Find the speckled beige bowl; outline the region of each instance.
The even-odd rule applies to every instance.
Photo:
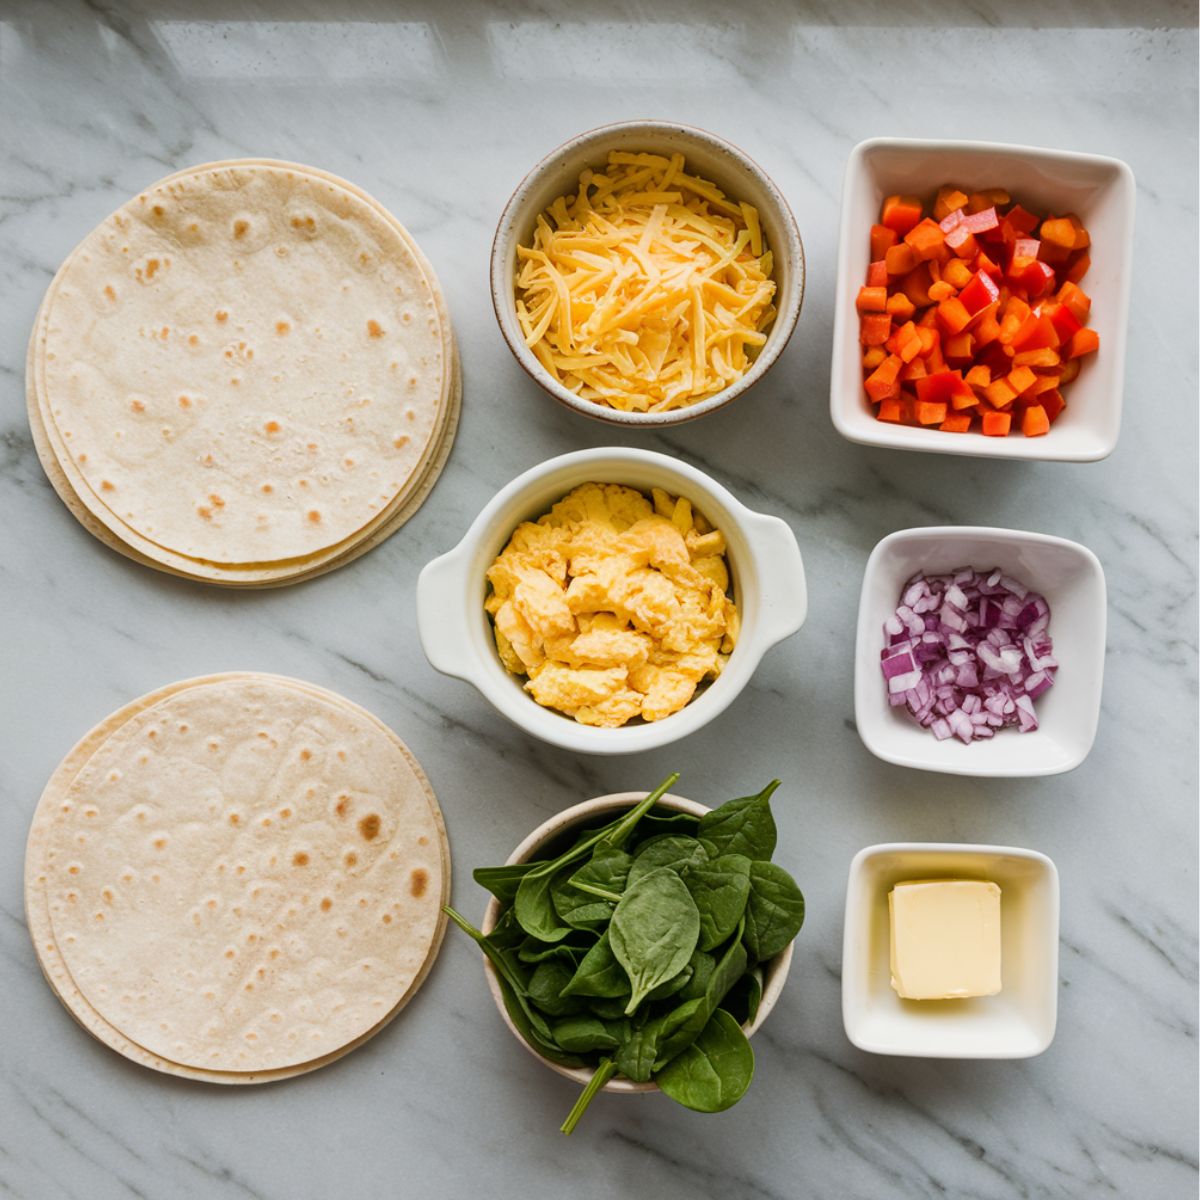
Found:
[[[644,790],[610,794],[584,801],[561,812],[535,829],[520,843],[507,860],[505,865],[518,864],[532,859],[542,847],[552,842],[573,826],[631,808],[648,794]],[[788,976],[793,954],[793,943],[764,966],[762,995],[755,1019],[743,1027],[747,1037],[752,1037],[765,1021],[779,998]],[[539,1054],[519,1033],[507,1012],[496,973],[490,962],[484,959],[486,981],[500,1015],[511,1033],[529,1053],[556,1073],[584,1085],[590,1081],[592,1072],[585,1068],[569,1068],[553,1062]],[[700,817],[710,809],[696,802],[667,792],[654,807],[684,812]],[[660,1091],[653,1081],[642,1083],[616,1077],[604,1086],[603,1091],[620,1094],[641,1094]],[[483,933],[490,933],[500,916],[500,903],[493,897],[488,904],[481,926]]]
[[[773,365],[788,342],[799,317],[805,286],[805,257],[796,220],[781,192],[761,167],[734,145],[705,130],[669,122],[643,120],[616,123],[590,130],[566,142],[538,163],[520,183],[503,212],[494,239],[491,263],[491,293],[501,332],[517,361],[539,386],[563,405],[587,416],[625,427],[661,427],[689,421],[726,406],[753,386]],[[733,199],[750,203],[758,210],[765,239],[774,256],[777,314],[750,369],[736,383],[687,407],[657,412],[626,412],[580,398],[554,380],[526,345],[516,312],[515,283],[518,244],[530,242],[537,218],[556,198],[577,190],[580,172],[586,167],[601,168],[611,150],[685,155],[689,171],[715,183]]]

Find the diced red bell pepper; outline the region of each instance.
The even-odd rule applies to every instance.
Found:
[[[891,335],[892,317],[887,314],[868,313],[861,318],[860,342],[865,346],[881,345],[885,343]]]
[[[973,264],[976,271],[982,271],[999,284],[1003,278],[1003,269],[987,254],[981,249],[975,259]]]
[[[1058,302],[1048,302],[1041,306],[1042,315],[1050,320],[1054,327],[1060,343],[1068,342],[1073,334],[1084,326],[1065,305]]]
[[[884,200],[881,212],[881,224],[893,230],[902,237],[921,221],[923,212],[923,205],[918,197],[909,195],[891,195]]]
[[[994,206],[990,206],[980,211],[970,212],[964,217],[963,224],[971,234],[978,236],[992,233],[999,229],[1000,221]]]
[[[948,404],[955,395],[971,394],[971,390],[958,372],[940,371],[917,381],[916,385],[917,397],[921,402]]]
[[[1010,265],[1007,277],[1014,287],[1021,289],[1031,299],[1037,298],[1051,289],[1055,282],[1055,273],[1049,265],[1036,259],[1025,256],[1014,256]]]
[[[1086,275],[1090,267],[1090,257],[1085,250],[1074,255],[1068,263],[1065,275],[1066,281],[1076,284]]]
[[[1048,421],[1052,424],[1065,408],[1065,402],[1058,389],[1051,389],[1040,394],[1038,399],[1046,414]]]
[[[1060,341],[1059,336],[1053,323],[1048,317],[1030,312],[1017,330],[1011,341],[1012,346],[1015,353],[1040,349],[1048,347],[1052,348],[1058,346]]]
[[[882,224],[876,224],[871,227],[870,242],[870,256],[872,260],[879,260],[883,259],[888,249],[896,244],[900,238],[897,231]]]
[[[973,317],[999,298],[999,288],[990,275],[983,271],[976,271],[967,285],[962,288],[958,298],[968,312]]]
[[[1019,204],[1014,204],[1005,215],[1004,221],[1020,236],[1028,235],[1036,229],[1039,223],[1039,218],[1026,210]]]
[[[1013,257],[1037,258],[1041,244],[1038,239],[1028,238],[1018,238],[1013,242],[1012,249]]]
[[[965,224],[961,224],[946,235],[946,244],[958,258],[968,261],[972,261],[978,252],[978,243]]]
[[[1086,323],[1090,312],[1091,300],[1075,283],[1068,281],[1060,288],[1057,297],[1058,301],[1066,305],[1076,318],[1082,323]]]
[[[887,287],[888,277],[885,260],[881,259],[869,263],[866,281],[866,287]]]

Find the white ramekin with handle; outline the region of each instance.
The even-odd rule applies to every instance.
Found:
[[[469,682],[502,714],[530,734],[565,749],[592,754],[628,754],[658,748],[693,733],[722,712],[744,688],[766,651],[801,628],[807,613],[807,588],[801,555],[791,527],[779,518],[747,509],[728,490],[701,471],[671,456],[633,448],[609,447],[579,451],[547,460],[514,479],[484,507],[456,548],[425,565],[417,584],[418,631],[427,659],[437,671]],[[740,637],[720,677],[700,690],[685,708],[659,721],[611,729],[585,726],[536,702],[524,689],[524,679],[511,675],[501,663],[484,603],[488,592],[486,572],[520,522],[538,518],[574,488],[588,482],[624,484],[648,493],[654,486],[685,497],[725,536],[731,584],[741,617]]]

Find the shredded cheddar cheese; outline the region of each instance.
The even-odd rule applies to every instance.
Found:
[[[582,398],[624,411],[655,411],[685,407],[734,383],[749,369],[775,313],[772,254],[763,239],[757,211],[748,204],[731,202],[714,184],[686,173],[683,155],[611,152],[605,173],[582,172],[577,194],[558,198],[538,219],[532,245],[518,247],[517,311],[527,345],[555,380]]]

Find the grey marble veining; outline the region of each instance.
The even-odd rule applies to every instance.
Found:
[[[1193,4],[1046,5],[1029,0],[789,5],[666,1],[596,5],[177,0],[148,4],[0,2],[0,460],[3,720],[0,724],[0,1195],[42,1198],[603,1197],[682,1198],[1111,1197],[1166,1200],[1197,1194],[1196,944],[1197,44]],[[785,997],[756,1041],[759,1074],[746,1100],[720,1118],[691,1115],[659,1099],[601,1098],[569,1142],[555,1132],[574,1094],[505,1035],[482,984],[476,953],[452,932],[430,980],[400,1021],[338,1065],[284,1085],[231,1091],[173,1081],[127,1063],[79,1031],[40,978],[24,925],[20,884],[24,837],[42,783],[77,736],[117,705],[168,680],[223,668],[258,668],[309,677],[366,705],[400,732],[429,771],[446,811],[457,870],[454,900],[470,914],[483,907],[469,867],[501,859],[533,823],[579,797],[646,785],[679,768],[682,793],[714,801],[780,774],[781,858],[803,882],[810,911]],[[71,246],[124,198],[168,171],[206,159],[253,154],[312,161],[363,185],[408,224],[440,273],[463,351],[467,396],[458,444],[432,499],[400,534],[345,571],[278,593],[234,595],[173,580],[126,563],[85,534],[51,492],[32,450],[22,402],[24,344],[44,286]],[[1084,467],[975,461],[856,448],[837,437],[826,415],[835,250],[842,165],[856,140],[881,133],[1023,141],[1119,155],[1138,177],[1138,214],[1124,433],[1108,462]],[[804,631],[769,656],[743,697],[700,735],[637,760],[581,760],[522,737],[466,687],[427,668],[412,627],[414,578],[423,562],[452,545],[496,487],[547,455],[615,440],[666,450],[708,469],[750,504],[789,519],[805,553],[813,605]],[[625,435],[556,408],[525,379],[501,343],[486,290],[487,257],[494,222],[517,179],[548,149],[587,126],[635,115],[692,121],[731,136],[766,166],[794,205],[808,252],[808,292],[798,331],[773,376],[731,410],[661,436]],[[1111,604],[1104,708],[1096,750],[1078,771],[1046,781],[990,782],[920,775],[874,761],[852,729],[851,661],[857,592],[869,548],[893,528],[957,520],[1042,530],[1086,542],[1105,563]],[[1063,877],[1059,1035],[1042,1058],[1016,1063],[898,1060],[857,1053],[841,1031],[839,989],[843,894],[849,859],[863,844],[892,839],[963,840],[1028,845],[1052,855]]]

